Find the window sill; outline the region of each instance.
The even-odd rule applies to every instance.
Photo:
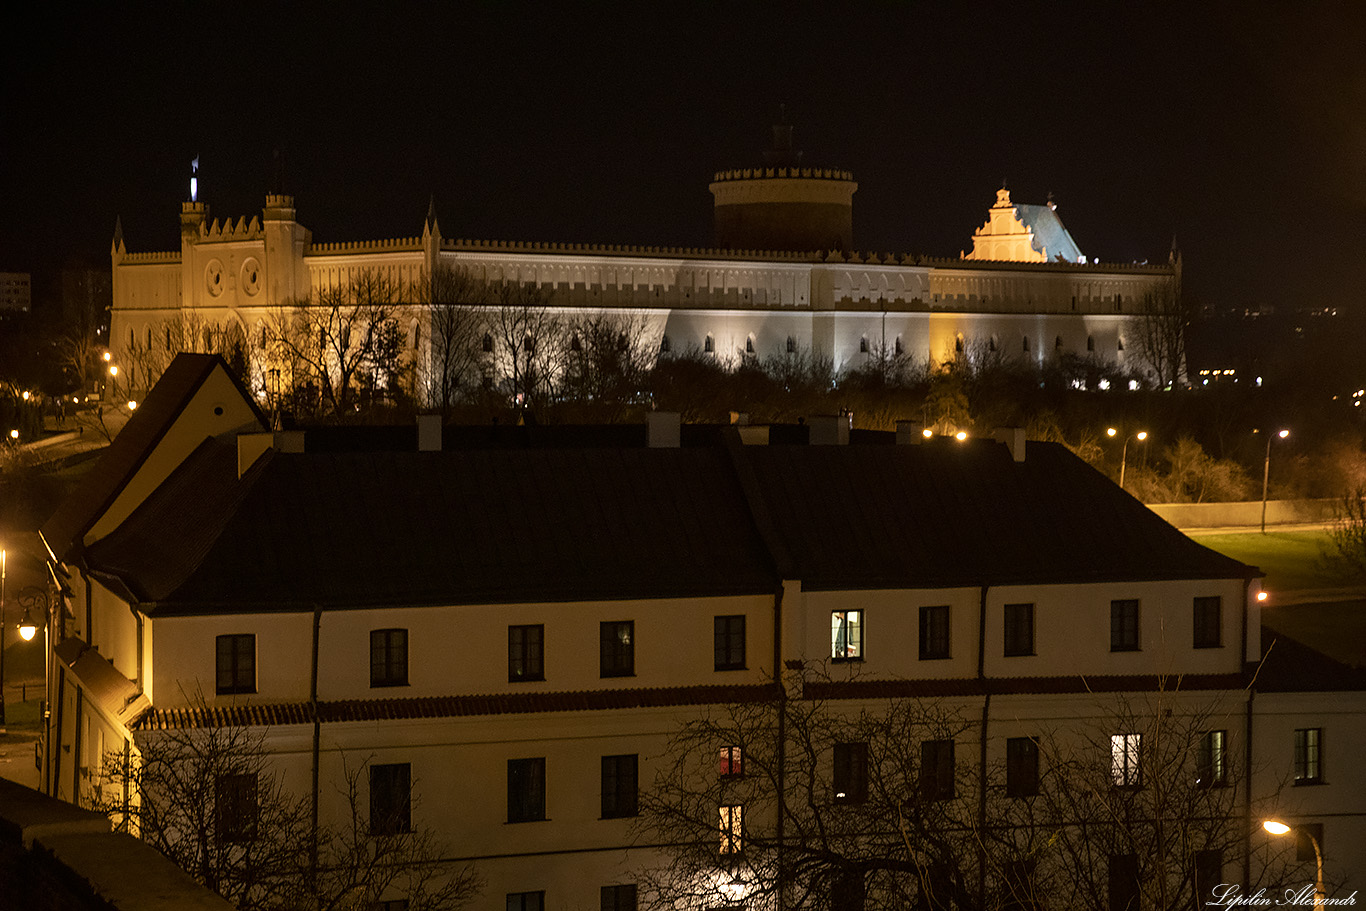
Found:
[[[832,663],[856,663],[861,662],[865,659],[861,657],[833,657],[830,659]]]
[[[1224,643],[1214,643],[1212,644],[1193,644],[1193,649],[1200,650],[1219,649],[1224,647]]]
[[[1021,651],[1005,652],[1003,656],[1007,658],[1016,657],[1037,657],[1037,652],[1030,650],[1032,651]]]
[[[742,671],[748,670],[747,666],[726,666],[722,667],[715,667],[715,672]]]
[[[510,683],[544,682],[546,678],[542,675],[538,676],[532,676],[510,677],[508,681]]]
[[[1321,778],[1315,779],[1298,779],[1293,782],[1293,787],[1309,787],[1324,786],[1328,784],[1326,781]]]
[[[1137,646],[1132,646],[1118,647],[1112,646],[1110,650],[1113,653],[1128,653],[1139,652],[1142,650]]]
[[[408,681],[403,682],[381,683],[373,682],[369,685],[371,689],[386,689],[408,687],[411,685]]]
[[[633,678],[637,675],[633,672],[628,672],[624,673],[600,673],[600,679],[612,679]]]
[[[543,818],[519,820],[507,820],[504,824],[511,825],[517,825],[550,821],[549,817],[541,817]]]
[[[919,656],[919,661],[927,661],[950,660],[953,656],[945,654],[927,655],[923,654]]]

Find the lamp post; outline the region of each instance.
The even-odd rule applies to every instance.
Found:
[[[1297,830],[1309,839],[1314,849],[1316,864],[1315,897],[1314,906],[1318,909],[1324,905],[1325,893],[1323,882],[1323,860],[1320,846],[1316,837],[1308,827],[1302,826],[1293,827],[1278,820],[1268,819],[1263,822],[1263,828],[1272,835],[1281,836]]]
[[[1119,479],[1119,485],[1123,490],[1127,459],[1127,444],[1131,435],[1126,433],[1124,437],[1121,460],[1121,471]],[[1146,431],[1140,431],[1132,436],[1140,442],[1146,441],[1148,435]],[[1119,432],[1115,427],[1107,428],[1107,435],[1112,438],[1116,436]]]
[[[1267,504],[1268,497],[1269,465],[1273,435],[1269,432],[1266,436],[1266,449],[1264,465],[1264,474],[1261,519],[1261,533],[1265,534]],[[1283,439],[1289,436],[1290,430],[1282,429],[1273,436]]]
[[[4,548],[0,548],[0,732],[7,731],[6,724],[4,690],[4,625],[5,589],[7,565],[7,552]]]

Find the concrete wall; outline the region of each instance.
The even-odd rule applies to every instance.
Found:
[[[1262,501],[1184,504],[1148,504],[1149,508],[1171,524],[1183,529],[1207,528],[1231,526],[1259,526],[1261,521]],[[1268,501],[1266,505],[1266,525],[1277,525],[1331,522],[1338,500],[1330,498]]]

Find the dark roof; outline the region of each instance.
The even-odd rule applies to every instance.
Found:
[[[99,573],[117,576],[153,612],[206,609],[288,609],[403,604],[484,603],[673,597],[771,592],[777,582],[771,563],[745,511],[742,493],[723,449],[568,449],[296,454],[270,452],[238,481],[234,449],[208,440],[122,526],[90,548],[87,562]]]
[[[776,699],[781,691],[773,684],[750,684],[529,693],[327,701],[317,703],[321,723],[512,714],[750,703]],[[134,726],[139,729],[152,730],[217,726],[253,726],[312,723],[310,702],[262,704],[253,702],[227,706],[199,706],[150,710]]]
[[[1297,640],[1264,625],[1262,629],[1263,660],[1254,670],[1256,690],[1263,692],[1305,692],[1366,690],[1366,668],[1351,665],[1338,660]]]
[[[1084,262],[1081,252],[1053,208],[1047,205],[1015,205],[1020,221],[1033,231],[1035,249],[1047,252],[1048,260],[1055,262],[1060,260],[1070,263]]]
[[[41,531],[45,541],[59,559],[66,560],[78,550],[83,536],[109,507],[162,439],[202,384],[217,366],[233,377],[222,358],[217,355],[179,353],[91,470],[87,473],[44,525]],[[254,409],[251,398],[237,383],[245,401]],[[262,426],[269,426],[262,417]]]
[[[920,445],[778,446],[743,448],[761,499],[769,514],[778,550],[791,555],[783,576],[802,579],[803,588],[824,590],[1179,579],[1248,578],[1257,571],[1194,542],[1059,444],[1029,441],[1024,462],[1014,462],[1006,446],[983,438],[962,443],[937,437]]]

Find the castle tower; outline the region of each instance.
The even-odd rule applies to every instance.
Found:
[[[850,171],[802,165],[802,152],[793,147],[792,127],[785,122],[773,126],[773,146],[764,153],[765,167],[718,171],[709,187],[714,197],[714,225],[716,246],[729,249],[780,250],[795,251],[852,250],[852,197],[857,188]]]
[[[311,232],[297,222],[294,197],[281,193],[273,193],[266,196],[262,222],[265,243],[264,284],[267,291],[267,304],[282,305],[291,301],[307,299],[312,292],[303,258],[305,251],[311,242]]]

